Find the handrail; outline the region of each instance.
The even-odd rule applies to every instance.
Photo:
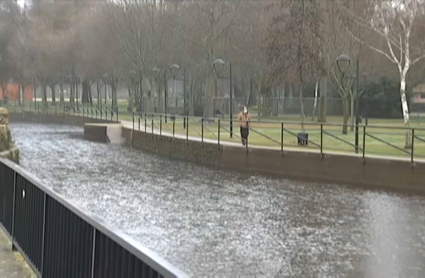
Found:
[[[394,148],[407,154],[411,154],[411,152],[406,151],[406,150],[399,147],[386,141],[376,137],[377,136],[374,136],[366,132],[365,134],[370,137],[378,141]]]
[[[264,134],[261,134],[263,133],[257,131],[251,127],[250,130],[257,134],[258,134],[263,137],[272,141],[273,142],[277,143],[280,147],[281,143],[282,142],[279,142],[276,140]]]
[[[0,158],[0,166],[3,165],[10,169],[15,173],[14,176],[19,175],[31,185],[37,188],[42,192],[63,206],[82,220],[94,228],[94,232],[98,231],[120,246],[125,250],[132,254],[143,263],[154,269],[164,277],[188,277],[188,275],[178,269],[167,261],[163,259],[156,253],[145,247],[133,239],[123,233],[117,229],[110,226],[97,216],[87,213],[80,209],[75,203],[56,192],[51,188],[45,185],[35,176],[19,166],[3,158]],[[22,248],[19,242],[12,242]],[[117,260],[122,260],[118,255]],[[13,196],[1,196],[4,198]],[[16,177],[14,182],[16,187]],[[15,239],[12,234],[12,239],[15,240]],[[62,265],[54,267],[63,267]],[[27,198],[31,198],[30,194]],[[93,248],[93,252],[95,252],[95,248]],[[20,192],[16,194],[21,194]]]
[[[384,125],[370,125],[358,124],[359,128],[367,127],[368,128],[379,128],[397,130],[412,130],[414,129],[418,131],[425,131],[425,128],[400,127]],[[160,116],[160,115],[170,117],[195,119],[202,120],[202,119],[207,120],[216,120],[220,118],[208,117],[187,116],[177,114],[167,113],[150,113],[151,115]],[[274,124],[279,125],[283,122],[286,125],[297,125],[301,126],[301,122],[291,121],[259,121],[251,120],[251,125],[252,123],[265,124]],[[331,123],[309,122],[302,123],[306,126],[316,126],[320,127],[321,125],[326,126],[343,127],[345,124],[335,123]],[[220,117],[221,122],[230,122],[230,119],[225,118],[221,118]],[[237,119],[233,116],[233,124],[237,123]]]
[[[298,137],[298,135],[285,128],[282,128],[282,130],[294,136]],[[321,148],[321,146],[313,141],[309,139],[308,140],[308,142],[319,148]],[[302,138],[306,140],[307,138]]]
[[[336,136],[324,130],[322,132],[327,135],[342,142],[351,146],[355,148],[356,148],[356,145],[350,142]],[[362,151],[363,149],[361,147],[357,147],[358,149]]]

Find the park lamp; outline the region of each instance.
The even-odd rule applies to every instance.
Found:
[[[362,73],[363,86],[366,86],[368,76],[369,75],[365,72]]]
[[[171,74],[172,74],[175,79],[178,74],[180,68],[179,65],[175,64],[172,64],[170,67]]]
[[[350,57],[346,55],[342,54],[336,60],[337,65],[338,69],[339,70],[341,74],[345,74],[347,71],[350,65],[351,61]]]
[[[152,69],[153,74],[156,76],[158,76],[160,72],[160,70],[159,69],[155,67],[155,68]]]
[[[225,64],[224,60],[220,59],[217,59],[213,61],[213,65],[215,72],[216,70],[217,75],[221,75],[219,74],[223,71]]]

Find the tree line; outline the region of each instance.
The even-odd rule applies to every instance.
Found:
[[[425,33],[424,0],[265,0],[261,1],[223,0],[146,0],[88,1],[26,0],[24,5],[14,0],[0,0],[0,82],[2,87],[11,79],[21,83],[36,81],[42,89],[42,98],[46,103],[49,91],[54,102],[58,96],[63,101],[63,87],[69,86],[71,103],[80,94],[82,103],[93,103],[93,98],[100,102],[100,91],[105,83],[112,89],[112,105],[117,106],[117,87],[122,86],[128,87],[130,107],[139,108],[145,94],[154,95],[159,99],[158,112],[164,112],[163,98],[169,79],[176,78],[170,71],[170,65],[177,64],[180,68],[177,78],[185,80],[184,88],[189,107],[201,101],[203,116],[213,116],[213,100],[216,95],[218,75],[213,66],[214,59],[219,58],[226,62],[222,74],[227,75],[230,61],[233,71],[233,95],[247,98],[245,105],[258,105],[259,113],[268,116],[273,96],[291,91],[301,99],[301,115],[304,120],[302,99],[305,93],[316,97],[315,106],[320,121],[326,121],[325,105],[326,93],[331,89],[338,92],[343,102],[343,122],[353,119],[354,101],[362,92],[362,86],[356,88],[354,78],[342,78],[335,61],[341,53],[351,57],[351,65],[344,77],[355,77],[355,62],[358,58],[362,71],[366,71],[371,81],[385,77],[399,82],[401,109],[406,126],[409,122],[409,109],[405,90],[422,80],[425,52]],[[306,92],[306,87],[314,88],[314,92]],[[195,113],[193,106],[186,110]]]

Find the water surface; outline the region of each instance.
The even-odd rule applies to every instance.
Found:
[[[303,183],[211,169],[146,153],[123,146],[102,144],[83,141],[83,129],[69,126],[26,124],[11,124],[11,131],[21,151],[21,165],[65,196],[72,199],[82,208],[101,217],[108,223],[119,228],[193,277],[327,277],[331,276],[370,277],[421,277],[425,272],[425,197],[382,191],[373,191],[343,186]]]

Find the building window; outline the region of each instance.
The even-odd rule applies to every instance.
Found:
[[[421,99],[425,99],[425,93],[421,93],[420,95]]]

